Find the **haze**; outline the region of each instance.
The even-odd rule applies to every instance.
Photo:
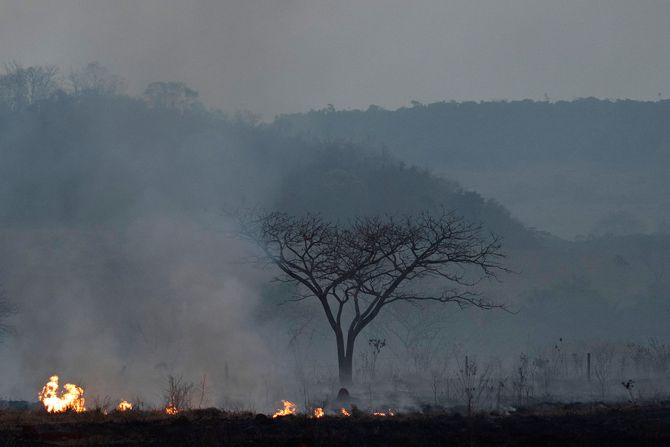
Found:
[[[247,109],[271,119],[275,114],[303,111],[332,104],[338,108],[365,108],[372,103],[392,109],[416,101],[511,99],[571,99],[582,97],[653,99],[667,95],[670,76],[670,3],[660,0],[537,1],[533,0],[485,1],[421,0],[410,2],[395,0],[294,0],[196,1],[154,0],[132,1],[38,1],[4,0],[0,5],[0,61],[16,60],[24,65],[55,64],[69,69],[98,59],[129,80],[130,93],[139,93],[150,80],[183,80],[200,92],[207,105],[229,111]]]
[[[201,406],[272,413],[284,398],[307,407],[324,405],[345,385],[370,410],[377,408],[457,407],[469,398],[469,365],[487,373],[479,409],[514,407],[542,400],[570,401],[667,399],[670,394],[670,125],[670,100],[664,97],[670,78],[670,3],[665,1],[309,1],[0,1],[0,405],[33,405],[37,393],[52,374],[86,386],[88,395],[132,399],[155,408],[170,408],[165,386],[169,376],[203,384]]]

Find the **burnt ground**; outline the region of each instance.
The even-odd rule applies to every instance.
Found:
[[[662,404],[639,406],[610,406],[598,404],[546,405],[502,416],[482,415],[469,418],[454,414],[416,414],[391,417],[373,417],[366,415],[312,419],[305,416],[290,416],[273,420],[263,415],[225,413],[218,410],[195,410],[172,416],[151,412],[131,412],[106,415],[95,413],[50,415],[40,411],[0,411],[0,446],[127,446],[136,445],[159,446],[378,446],[605,446],[670,446],[670,402]]]

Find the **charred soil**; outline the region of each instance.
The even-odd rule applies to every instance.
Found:
[[[54,414],[26,410],[0,411],[0,446],[132,446],[136,445],[179,446],[383,446],[614,446],[670,445],[670,402],[662,404],[639,406],[592,404],[546,405],[520,410],[508,415],[489,414],[466,417],[456,414],[409,414],[385,417],[354,414],[350,417],[328,416],[318,419],[300,415],[273,419],[264,415],[228,413],[214,409],[190,411],[171,416],[156,412],[135,411],[105,415],[97,412]]]

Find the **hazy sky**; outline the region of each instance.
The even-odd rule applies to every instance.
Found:
[[[192,0],[0,0],[0,62],[15,60],[23,64],[58,64],[66,70],[96,59],[127,79],[131,92],[138,92],[151,80],[183,80],[202,93],[208,105],[230,110],[249,109],[270,118],[275,113],[299,111],[332,104],[339,108],[364,108],[372,103],[393,109],[415,99],[426,103],[440,100],[542,98],[546,92],[551,99],[591,96],[656,99],[659,93],[670,98],[670,1],[666,0]]]

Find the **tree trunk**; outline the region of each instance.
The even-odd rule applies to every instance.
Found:
[[[346,348],[342,335],[336,334],[338,353],[339,379],[341,387],[350,387],[353,383],[353,365],[354,339],[350,336],[347,341]]]
[[[341,387],[349,387],[353,384],[352,369],[352,360],[353,360],[351,356],[344,356],[339,359],[339,379]]]

